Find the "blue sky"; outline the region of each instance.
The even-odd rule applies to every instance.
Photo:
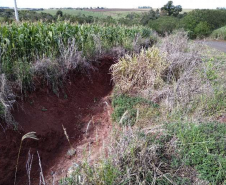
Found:
[[[167,3],[169,1],[167,0],[115,0],[111,1],[107,0],[17,0],[17,4],[19,8],[49,8],[54,7],[52,8],[71,7],[96,7],[98,6],[110,8],[136,8],[139,6],[150,6],[154,8],[158,8]],[[211,8],[222,7],[226,7],[226,0],[174,0],[174,5],[182,5],[183,8]],[[13,4],[14,0],[0,0],[0,6],[6,6],[13,7],[14,3]]]

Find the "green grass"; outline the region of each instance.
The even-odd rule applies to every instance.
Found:
[[[211,38],[215,39],[226,40],[226,26],[223,27],[213,31],[211,35]]]
[[[226,124],[218,123],[203,123],[198,125],[194,124],[184,124],[179,123],[177,124],[169,124],[167,126],[171,133],[176,135],[179,140],[177,141],[178,151],[186,165],[193,167],[196,169],[202,179],[209,181],[212,184],[222,184],[226,183]]]
[[[121,125],[129,125],[133,126],[137,120],[138,108],[141,112],[142,108],[141,110],[142,105],[146,105],[149,107],[154,108],[158,108],[158,105],[150,101],[140,97],[133,97],[126,95],[121,95],[117,96],[114,96],[112,101],[112,105],[114,109],[114,111],[112,115],[113,120],[117,122],[120,122],[124,114],[125,118],[122,121]],[[125,115],[125,112],[128,111],[127,115]],[[147,109],[149,108],[145,107],[146,110],[149,110]],[[141,114],[140,112],[139,114]]]

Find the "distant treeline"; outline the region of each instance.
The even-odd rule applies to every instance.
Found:
[[[21,8],[21,10],[25,10],[36,11],[42,11],[45,9],[43,8]],[[0,11],[2,9],[8,9],[13,10],[13,8],[11,7],[0,7]],[[20,11],[20,8],[19,9]]]
[[[73,15],[64,13],[59,9],[55,15],[50,15],[52,14],[36,11],[24,10],[20,10],[19,13],[20,20],[25,21],[32,21],[32,22],[41,20],[48,22],[65,21],[82,24],[85,23],[98,23],[124,25],[131,26],[135,25],[139,25],[146,26],[153,29],[161,35],[165,35],[165,33],[170,33],[177,29],[183,29],[188,31],[190,38],[203,37],[209,36],[213,30],[217,29],[226,25],[226,8],[210,9],[197,9],[187,13],[182,13],[182,7],[179,5],[174,5],[172,1],[170,1],[160,9],[155,10],[150,7],[150,10],[146,12],[140,13],[133,12],[129,13],[124,17],[112,18],[114,17],[108,16],[98,17],[94,15],[87,15],[85,11],[77,15]],[[10,9],[0,9],[0,17],[2,17],[1,21],[6,22],[10,22],[14,21],[14,10]],[[102,7],[97,7],[102,10]],[[73,9],[69,7],[68,9]]]
[[[148,6],[139,6],[138,9],[150,9],[152,7]]]

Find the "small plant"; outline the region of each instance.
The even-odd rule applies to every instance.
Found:
[[[22,146],[23,141],[26,139],[31,139],[38,140],[38,139],[35,134],[37,133],[35,132],[30,132],[26,134],[22,137],[19,148],[19,150],[17,158],[16,167],[15,174],[14,185],[16,184],[16,178],[18,167],[20,154]]]
[[[76,151],[74,148],[73,148],[68,135],[66,129],[62,123],[62,129],[63,127],[64,134],[69,144],[70,148],[67,153],[69,157],[70,155],[70,157],[74,155],[75,155]]]

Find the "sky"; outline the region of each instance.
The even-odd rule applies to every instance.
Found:
[[[150,6],[154,8],[159,8],[161,7],[169,1],[167,0],[17,0],[17,4],[18,8],[53,8],[74,7],[72,8],[81,7],[95,7],[100,6],[98,7],[115,8],[136,8],[139,6]],[[213,9],[219,7],[226,7],[226,0],[174,0],[174,5],[182,5],[182,8],[192,8],[190,9],[198,8],[202,9],[203,8]],[[0,0],[0,7],[13,7],[14,5],[14,0]]]

